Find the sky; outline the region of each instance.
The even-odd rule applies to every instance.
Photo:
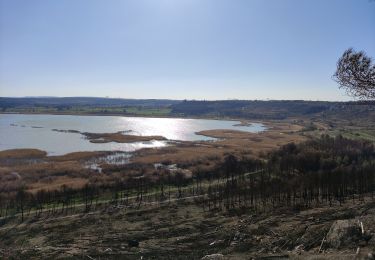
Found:
[[[375,1],[371,0],[58,0],[0,0],[0,96],[82,96],[134,98],[203,99],[207,100],[224,99],[294,99],[317,100],[350,100],[332,79],[337,60],[347,48],[352,47],[356,50],[363,50],[370,56],[375,58]]]

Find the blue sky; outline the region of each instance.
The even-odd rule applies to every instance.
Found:
[[[331,78],[337,61],[346,48],[353,47],[375,58],[375,2],[367,0],[58,0],[0,0],[0,96],[102,96],[130,98],[217,99],[295,99],[318,100],[345,100],[349,99]]]

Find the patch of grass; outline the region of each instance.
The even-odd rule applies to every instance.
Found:
[[[344,130],[342,134],[344,137],[352,139],[359,139],[375,142],[375,130]]]
[[[169,108],[151,108],[133,107],[128,107],[130,108],[125,108],[126,113],[138,115],[161,116],[169,115],[171,111],[171,109]]]
[[[70,107],[64,107],[60,108],[52,107],[23,107],[7,108],[2,112],[29,113],[44,113],[81,114],[104,114],[102,115],[111,114],[131,115],[142,116],[166,116],[171,114],[171,108],[167,107],[144,107],[140,106],[122,107],[106,107],[84,106],[74,106]]]
[[[30,159],[35,158],[43,158],[45,157],[47,153],[44,151],[43,151],[36,149],[12,149],[10,150],[0,151],[0,159],[9,159],[9,158],[13,159],[26,158]]]

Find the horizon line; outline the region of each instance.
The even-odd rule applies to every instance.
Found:
[[[98,96],[0,96],[0,98],[16,98],[20,99],[25,98],[63,98],[91,98],[112,99],[135,100],[160,100],[183,101],[297,101],[320,102],[340,102],[345,103],[350,102],[373,101],[375,101],[375,100],[359,100],[361,99],[355,100],[356,99],[350,100],[326,100],[314,99],[316,100],[308,99],[273,99],[269,98],[265,99],[240,99],[236,98],[218,99],[193,99],[185,98],[181,99],[167,98],[137,98],[131,97],[127,98],[123,97],[114,97],[106,96],[102,97]]]

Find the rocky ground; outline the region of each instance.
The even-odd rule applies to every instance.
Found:
[[[23,222],[18,218],[5,220],[1,220],[0,231],[0,258],[27,259],[47,258],[52,259],[199,259],[359,259],[374,259],[375,245],[375,200],[368,196],[364,201],[348,201],[345,205],[325,206],[303,210],[283,209],[279,208],[266,212],[257,212],[247,209],[215,211],[206,211],[191,201],[179,201],[169,204],[141,206],[141,208],[127,208],[121,205],[101,206],[88,213],[58,213],[36,217],[32,214]]]

